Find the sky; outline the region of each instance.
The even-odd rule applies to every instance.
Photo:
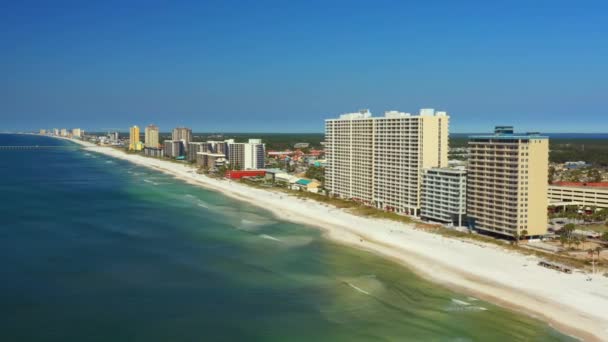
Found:
[[[514,125],[516,130],[550,132],[608,132],[608,1],[466,1],[354,1],[285,1],[154,1],[15,1],[0,1],[0,131],[79,126],[89,131],[124,130],[133,125],[158,124],[163,132],[181,124],[202,132],[323,132],[325,119],[368,107],[377,116],[389,109],[415,113],[421,108],[441,109],[451,114],[451,132],[490,132],[495,125]]]

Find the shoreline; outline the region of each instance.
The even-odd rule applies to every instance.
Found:
[[[412,225],[391,221],[357,216],[319,202],[261,189],[252,188],[229,180],[220,180],[197,174],[192,167],[164,160],[129,154],[109,147],[101,147],[82,141],[66,139],[83,146],[89,151],[124,160],[168,174],[188,183],[221,193],[226,196],[266,209],[279,219],[321,229],[326,237],[338,243],[365,250],[399,263],[422,277],[435,283],[531,316],[547,323],[559,331],[577,338],[592,341],[608,341],[608,278],[596,275],[592,281],[586,281],[587,275],[580,272],[565,274],[543,268],[537,265],[539,259],[533,256],[523,255],[497,246],[464,239],[449,238],[415,229]]]

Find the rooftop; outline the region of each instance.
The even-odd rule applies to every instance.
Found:
[[[419,115],[412,115],[411,113],[401,112],[394,110],[386,111],[383,117],[373,117],[371,112],[367,109],[363,109],[357,112],[343,114],[337,119],[344,120],[369,119],[396,118],[416,117],[427,116],[447,116],[447,112],[443,111],[436,111],[431,108],[424,108],[420,110]],[[329,120],[338,120],[336,119],[326,119]]]
[[[517,133],[519,134],[514,133],[514,129],[513,126],[495,126],[494,134],[480,135],[473,135],[469,136],[469,139],[489,139],[508,140],[531,139],[548,139],[548,136],[543,136],[537,132]]]

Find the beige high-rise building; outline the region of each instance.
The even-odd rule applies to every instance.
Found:
[[[467,187],[467,214],[470,226],[474,229],[510,237],[521,234],[525,230],[528,236],[539,236],[547,233],[547,221],[548,155],[549,146],[548,137],[536,133],[514,134],[512,126],[497,126],[494,135],[481,135],[469,137],[470,153],[469,157]]]
[[[134,126],[130,128],[129,150],[133,150],[138,151],[142,150],[143,146],[140,140],[140,131],[138,126]]]
[[[188,143],[192,141],[192,130],[189,128],[182,127],[178,127],[173,129],[172,134],[172,140],[177,141],[181,140],[184,144],[187,149],[187,147]]]
[[[326,189],[334,196],[353,200],[385,210],[412,215],[418,215],[420,210],[422,175],[423,169],[434,167],[447,167],[449,117],[446,112],[436,112],[432,109],[422,109],[418,115],[393,111],[386,112],[384,117],[372,117],[368,110],[342,115],[337,119],[326,119],[325,141],[327,165],[326,170]]]
[[[75,138],[81,138],[82,136],[82,132],[80,128],[76,128],[72,129],[72,137]]]
[[[145,129],[145,147],[152,148],[159,148],[159,130],[158,126],[154,125],[148,125]]]

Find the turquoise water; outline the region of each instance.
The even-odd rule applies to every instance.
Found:
[[[75,149],[0,151],[0,218],[0,257],[4,266],[0,269],[0,341],[208,341],[225,340],[248,341],[361,341],[374,340],[407,341],[568,341],[572,340],[539,321],[451,291],[421,279],[405,268],[366,252],[350,249],[323,239],[315,229],[278,220],[263,210],[181,182],[166,175],[125,162]],[[0,135],[0,145],[65,145],[69,142],[34,136]]]

